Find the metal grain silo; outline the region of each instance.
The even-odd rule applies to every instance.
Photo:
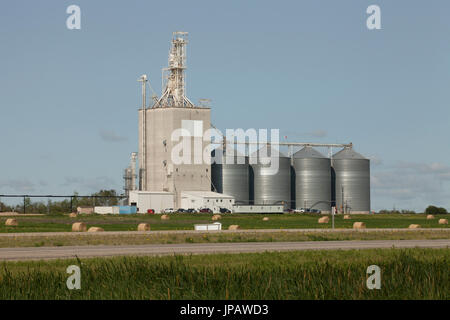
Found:
[[[350,147],[345,147],[344,149],[336,153],[332,159],[332,165],[334,170],[335,180],[335,188],[336,206],[340,213],[343,209],[345,212],[358,213],[370,213],[370,161],[355,151]]]
[[[309,208],[318,209],[324,212],[331,212],[331,160],[323,155],[321,153],[309,146],[307,146],[294,154],[293,165],[295,172],[295,190],[296,208]]]
[[[212,163],[211,167],[212,189],[213,191],[233,196],[236,204],[248,204],[250,199],[249,192],[249,161],[247,157],[239,153],[227,145],[228,156],[221,146],[212,151]]]
[[[274,148],[263,147],[250,156],[250,164],[253,178],[251,182],[251,189],[253,190],[253,194],[252,198],[255,205],[260,204],[283,204],[287,207],[290,207],[291,197],[291,192],[290,177],[291,173],[290,162],[290,158],[287,157]],[[271,159],[272,155],[276,158],[275,162],[267,163]],[[278,169],[276,171],[276,161]]]

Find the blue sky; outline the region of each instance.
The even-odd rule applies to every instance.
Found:
[[[219,128],[276,128],[291,141],[336,142],[353,142],[355,150],[372,159],[372,209],[393,208],[422,210],[431,203],[450,209],[450,149],[448,145],[450,114],[450,41],[448,37],[450,26],[448,1],[262,1],[36,1],[7,1],[2,2],[0,13],[0,193],[59,194],[77,191],[84,194],[103,188],[122,189],[122,169],[128,165],[130,153],[137,150],[137,110],[140,104],[140,90],[137,78],[144,73],[148,74],[152,86],[159,95],[161,88],[161,68],[166,66],[172,31],[189,31],[187,93],[192,102],[204,97],[212,99],[212,122]],[[73,3],[81,7],[81,30],[68,30],[66,8]],[[366,8],[373,3],[381,7],[381,30],[368,30]]]

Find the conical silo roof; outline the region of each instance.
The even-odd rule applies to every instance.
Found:
[[[353,148],[346,147],[333,155],[333,160],[346,159],[354,159],[369,160],[363,156],[352,149]]]
[[[279,151],[279,149],[269,145],[270,146],[265,145],[259,149],[251,154],[250,157],[253,158],[260,156],[261,157],[271,157],[272,155],[272,150],[274,150],[273,152],[277,154],[279,158],[288,158],[286,155]]]
[[[321,154],[321,153],[310,146],[305,146],[304,148],[296,152],[293,156],[298,159],[307,158],[328,158]]]

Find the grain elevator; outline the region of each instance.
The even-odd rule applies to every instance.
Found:
[[[138,160],[139,169],[135,175],[136,153],[132,154],[131,165],[125,172],[125,189],[129,205],[137,206],[139,214],[151,209],[158,211],[207,207],[215,211],[225,207],[234,212],[281,212],[291,209],[295,209],[326,213],[334,211],[341,213],[370,213],[370,161],[352,149],[354,144],[336,144],[277,141],[258,143],[257,151],[250,154],[249,145],[256,142],[228,140],[223,134],[221,142],[214,141],[216,150],[212,150],[210,129],[215,128],[211,123],[211,107],[203,102],[196,105],[186,96],[186,48],[188,41],[186,32],[174,32],[168,57],[168,65],[163,71],[161,96],[153,93],[148,106],[147,99],[147,87],[152,88],[145,74],[138,79],[142,86],[142,107],[138,110],[139,132]],[[276,154],[278,167],[276,172],[271,173],[271,166],[262,158],[270,156]],[[235,152],[238,144],[245,144],[244,153]],[[328,157],[314,148],[328,148]],[[135,186],[135,176],[139,177],[139,187]],[[333,155],[333,148],[343,148]],[[287,155],[280,148],[289,148]],[[222,161],[229,157],[233,162]]]

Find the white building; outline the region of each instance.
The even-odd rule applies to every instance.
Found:
[[[234,209],[233,212],[238,213],[283,213],[284,211],[284,205],[235,205],[233,209]]]
[[[215,212],[220,212],[220,208],[224,208],[228,209],[232,211],[235,201],[234,197],[227,195],[213,192],[209,191],[181,191],[181,208],[185,209],[189,209],[191,208],[195,209],[208,208]]]
[[[170,208],[174,208],[174,194],[169,192],[157,191],[130,191],[129,196],[129,205],[137,207],[137,213],[147,213],[148,209],[153,209],[157,213],[161,213],[165,209]]]

